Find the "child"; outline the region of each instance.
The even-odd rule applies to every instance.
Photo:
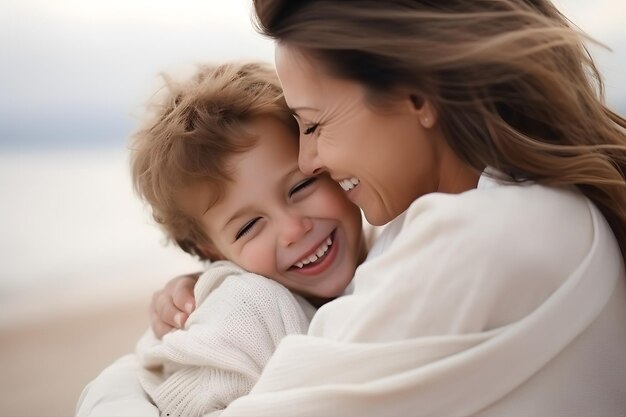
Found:
[[[221,410],[236,398],[249,392],[281,338],[289,333],[305,333],[316,307],[342,294],[366,253],[359,209],[348,201],[340,187],[326,175],[306,176],[298,170],[298,127],[289,113],[274,71],[262,65],[249,63],[201,67],[193,78],[185,84],[170,84],[168,95],[163,105],[156,107],[155,118],[133,137],[132,174],[136,190],[151,206],[154,218],[162,227],[168,237],[186,251],[213,262],[194,287],[198,306],[186,324],[186,331],[170,333],[161,341],[149,332],[138,344],[138,355],[146,370],[139,380],[163,415],[203,415]]]

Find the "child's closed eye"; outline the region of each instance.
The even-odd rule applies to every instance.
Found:
[[[235,240],[237,240],[251,232],[256,223],[261,219],[260,217],[256,217],[245,224],[237,233],[235,237]]]
[[[314,184],[318,179],[318,177],[309,177],[297,183],[288,193],[289,197],[291,197],[295,194]]]

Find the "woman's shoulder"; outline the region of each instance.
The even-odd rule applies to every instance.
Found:
[[[444,231],[454,233],[470,232],[470,237],[479,242],[485,238],[485,243],[493,242],[494,238],[507,239],[511,241],[523,241],[525,236],[540,234],[547,239],[558,237],[548,235],[549,232],[558,232],[560,241],[572,235],[590,238],[592,233],[592,215],[593,205],[583,194],[574,189],[550,187],[536,184],[516,184],[506,185],[502,184],[497,186],[483,189],[475,189],[456,195],[436,193],[425,196],[415,201],[406,212],[403,220],[402,231],[408,231],[416,227],[424,227],[427,223]]]
[[[595,210],[591,202],[576,190],[550,187],[534,184],[509,185],[492,183],[489,187],[475,189],[459,194],[432,193],[415,200],[406,211],[387,226],[370,253],[371,260],[395,247],[402,246],[406,247],[433,246],[443,241],[445,246],[461,246],[465,253],[470,252],[482,254],[502,252],[503,257],[521,255],[520,249],[526,247],[531,250],[552,244],[560,246],[549,252],[565,251],[569,257],[572,253],[566,244],[576,246],[574,252],[581,255],[586,249],[593,234],[593,225],[591,211]]]
[[[402,230],[394,243],[408,254],[408,248],[421,246],[422,250],[430,252],[441,262],[456,266],[468,272],[457,277],[473,275],[482,282],[487,281],[489,286],[506,288],[509,295],[515,293],[543,299],[556,290],[593,250],[593,244],[598,220],[603,221],[599,212],[583,195],[575,190],[536,185],[506,185],[485,189],[477,189],[457,195],[432,195],[415,202],[407,211]],[[537,304],[538,300],[533,300],[529,305]],[[519,289],[511,293],[510,288]]]
[[[593,250],[595,228],[598,212],[584,196],[574,190],[553,188],[537,185],[503,185],[492,188],[472,190],[461,194],[433,194],[422,197],[412,204],[401,219],[401,227],[395,238],[378,257],[362,265],[357,283],[361,292],[381,293],[376,289],[383,286],[386,292],[394,291],[396,299],[412,293],[411,305],[425,305],[420,311],[435,311],[446,317],[459,313],[448,321],[443,322],[441,331],[449,331],[449,323],[466,323],[461,328],[470,332],[479,329],[490,329],[511,323],[526,315],[544,301],[565,282]],[[447,312],[434,305],[444,299],[451,304],[465,307]],[[475,321],[463,321],[467,306],[482,314],[474,315]],[[381,280],[380,275],[398,279]]]

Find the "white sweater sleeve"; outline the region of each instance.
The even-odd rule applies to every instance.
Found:
[[[147,395],[141,386],[137,377],[138,373],[141,368],[136,355],[127,354],[114,362],[106,368],[84,388],[77,403],[76,412],[76,417],[108,417],[112,416],[121,417],[159,417],[159,411],[150,401]]]
[[[254,274],[246,273],[229,262],[220,262],[212,265],[200,278],[194,289],[198,306],[187,322],[185,330],[172,332],[159,341],[149,333],[139,342],[137,352],[145,368],[140,377],[140,382],[164,416],[194,416],[218,413],[235,399],[250,391],[282,338],[287,335],[305,333],[313,310],[308,303],[289,292],[285,287],[269,279]]]

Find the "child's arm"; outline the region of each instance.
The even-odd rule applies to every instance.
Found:
[[[175,329],[180,329],[184,328],[185,323],[190,314],[194,311],[196,305],[194,295],[194,287],[200,275],[200,272],[191,274],[179,276],[169,281],[163,289],[156,291],[153,295],[150,307],[150,321],[153,332],[157,338],[161,338],[166,334]]]
[[[197,307],[187,322],[183,331],[173,331],[158,341],[149,331],[138,343],[137,351],[140,362],[145,368],[139,378],[142,386],[163,415],[203,415],[219,411],[236,399],[248,393],[252,388],[263,368],[284,336],[305,333],[315,309],[300,297],[294,295],[281,285],[263,277],[248,273],[228,262],[219,262],[212,264],[197,282],[195,288]]]

